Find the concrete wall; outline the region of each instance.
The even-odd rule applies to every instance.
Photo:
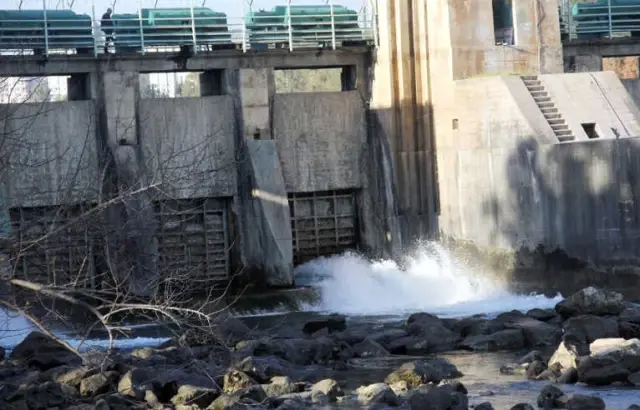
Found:
[[[640,79],[622,79],[621,82],[633,100],[633,101],[637,107],[640,107]]]
[[[633,100],[615,73],[611,71],[605,72],[577,73],[554,75],[543,75],[539,77],[542,83],[566,121],[576,139],[585,141],[589,139],[582,128],[581,123],[596,123],[596,130],[600,138],[614,138],[619,137],[640,136],[640,113]]]
[[[566,250],[572,256],[603,264],[634,260],[638,242],[640,209],[636,205],[640,194],[635,177],[639,171],[636,158],[640,148],[640,139],[627,134],[618,139],[605,138],[556,144],[542,131],[538,116],[530,114],[533,109],[519,90],[518,77],[496,77],[462,81],[458,82],[455,95],[459,125],[448,145],[440,145],[438,155],[439,168],[448,170],[439,174],[441,208],[440,227],[444,236],[469,241],[481,246],[516,251],[521,248],[534,249],[539,245]],[[625,102],[629,97],[617,79],[601,74],[594,76],[598,81],[607,85],[606,99],[591,89],[594,78],[576,74],[546,76],[545,83],[552,84],[552,97],[563,95],[562,116],[584,120],[596,120],[600,124],[619,124],[621,117],[626,129],[635,130],[640,124],[635,116],[636,107]]]
[[[556,0],[513,0],[515,46],[496,46],[493,21],[493,0],[476,0],[472,1],[448,0],[451,32],[451,45],[455,52],[452,56],[452,67],[454,79],[462,79],[485,74],[542,72],[547,73],[562,73],[562,46],[560,41],[559,20]]]
[[[1,178],[5,189],[4,194],[9,206],[42,206],[95,200],[99,192],[98,176],[99,170],[96,153],[95,109],[90,101],[72,101],[74,102],[35,103],[0,106],[0,133],[3,134],[2,158],[8,160],[11,166],[2,170],[6,174]]]
[[[233,104],[229,96],[211,96],[213,97],[169,99],[141,99],[139,105],[140,138],[142,143],[144,160],[149,173],[150,184],[161,183],[160,188],[172,198],[209,197],[233,196],[236,191],[236,162],[234,151],[234,138],[235,128]]]
[[[358,188],[363,186],[362,156],[367,133],[364,106],[358,91],[343,92],[276,94],[273,103],[273,131],[282,165],[285,184],[288,192],[307,192]]]

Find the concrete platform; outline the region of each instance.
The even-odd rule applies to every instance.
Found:
[[[114,54],[93,56],[75,55],[21,56],[0,56],[0,76],[28,76],[63,75],[109,71],[157,72],[198,71],[221,69],[264,68],[298,68],[331,67],[358,65],[366,62],[373,48],[364,46],[335,49],[311,49],[290,51],[281,49],[267,50],[252,50],[245,52],[238,50],[220,50],[188,56],[177,53],[120,54]]]

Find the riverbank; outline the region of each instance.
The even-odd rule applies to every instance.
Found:
[[[15,347],[0,365],[0,408],[121,409],[209,409],[396,408],[413,410],[422,409],[510,408],[525,409],[523,402],[536,407],[540,390],[549,405],[579,409],[588,399],[590,408],[601,408],[600,399],[610,409],[626,409],[636,400],[640,405],[640,307],[624,301],[620,294],[588,288],[556,304],[555,309],[534,309],[527,312],[511,311],[493,317],[441,318],[425,313],[414,314],[405,320],[369,321],[352,319],[337,315],[318,316],[303,323],[274,319],[268,327],[251,328],[252,322],[229,318],[205,332],[192,330],[159,346],[117,350],[107,356],[104,351],[90,351],[79,356],[44,335],[33,333]],[[565,394],[551,388],[547,384],[557,385]]]

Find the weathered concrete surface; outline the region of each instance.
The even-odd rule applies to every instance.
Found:
[[[234,196],[237,188],[236,158],[234,152],[234,142],[235,124],[232,98],[228,96],[213,96],[211,97],[171,99],[141,99],[139,105],[140,139],[149,180],[152,185],[159,184],[158,188],[169,198],[228,197]]]
[[[592,77],[576,74],[547,77],[546,82],[553,83],[551,95],[579,93],[562,101],[562,114],[572,121],[590,118],[607,125],[618,125],[621,118],[627,133],[621,132],[621,137],[553,144],[536,130],[536,120],[524,111],[530,109],[514,94],[508,78],[477,79],[460,82],[456,99],[460,121],[456,136],[448,145],[439,147],[438,164],[449,171],[440,182],[442,210],[440,222],[443,235],[472,242],[480,246],[516,252],[523,248],[532,251],[542,244],[549,249],[561,248],[571,256],[602,266],[637,264],[637,248],[640,244],[640,211],[636,176],[640,170],[635,159],[640,149],[640,139],[632,136],[638,129],[637,108],[628,104],[628,96],[618,80],[603,72]],[[590,83],[595,78],[606,86],[606,96],[597,96]],[[585,94],[593,101],[585,101]],[[477,103],[481,94],[482,105]],[[591,112],[593,117],[583,117]]]
[[[108,146],[112,147],[119,144],[135,145],[138,144],[137,133],[137,127],[136,106],[138,99],[138,76],[137,72],[127,72],[119,71],[105,73],[101,76],[102,98],[102,106],[105,124],[102,129],[103,137]]]
[[[622,79],[621,82],[633,100],[636,106],[640,107],[640,79]]]
[[[558,8],[556,0],[513,0],[515,46],[497,46],[493,30],[493,0],[460,1],[448,0],[450,17],[452,58],[453,79],[463,79],[479,75],[535,72],[550,73],[559,73],[563,72],[562,59],[562,46],[560,40]]]
[[[289,204],[276,144],[273,140],[246,140],[246,147],[247,155],[242,167],[246,172],[245,179],[248,183],[243,188],[251,192],[250,199],[243,202],[239,212],[245,214],[241,217],[245,222],[243,226],[242,258],[244,265],[260,271],[262,277],[256,278],[258,282],[263,282],[270,286],[293,286],[293,254]]]
[[[98,167],[95,134],[95,111],[92,103],[88,101],[0,105],[0,133],[4,136],[1,157],[10,162],[1,168],[4,174],[1,178],[4,189],[3,195],[8,198],[7,205],[11,207],[21,206],[25,207],[36,206],[59,205],[63,203],[93,201],[98,197]]]
[[[276,94],[273,103],[273,129],[284,176],[285,185],[288,192],[308,192],[358,188],[363,184],[362,154],[366,138],[366,127],[364,106],[358,91],[343,92]]]
[[[581,123],[596,123],[596,131],[601,139],[635,136],[640,136],[640,114],[631,97],[614,72],[577,73],[556,75],[543,75],[539,78],[568,125],[576,139],[585,141],[589,139],[582,128]]]
[[[0,56],[0,76],[22,76],[65,75],[77,73],[97,73],[111,71],[157,72],[198,71],[217,69],[272,68],[301,68],[363,65],[371,51],[370,47],[350,47],[336,50],[324,49],[319,53],[317,49],[298,50],[290,51],[286,49],[253,50],[249,53],[230,50],[217,50],[214,55],[200,54],[185,58],[180,58],[174,53],[149,53],[145,55],[101,55],[97,57],[77,55],[49,55],[45,60],[38,56]]]

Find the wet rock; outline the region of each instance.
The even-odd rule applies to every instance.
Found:
[[[120,394],[132,397],[143,400],[146,390],[152,390],[153,388],[154,375],[152,371],[145,369],[140,369],[136,368],[124,374],[120,380],[117,389]]]
[[[41,384],[23,386],[9,397],[5,399],[12,404],[7,408],[26,409],[49,409],[59,407],[63,407],[68,404],[72,404],[78,394],[77,390],[71,387],[62,385],[52,382],[46,382]]]
[[[535,379],[538,380],[546,380],[550,381],[555,382],[561,377],[562,373],[562,366],[556,363],[542,371]]]
[[[271,379],[271,383],[267,384],[263,384],[262,387],[265,392],[267,396],[272,397],[282,396],[283,395],[298,392],[298,386],[289,378],[285,376],[276,376]]]
[[[539,320],[545,322],[555,318],[557,314],[554,309],[545,309],[535,308],[528,311],[526,315],[534,319]]]
[[[605,403],[600,397],[594,396],[589,396],[576,394],[569,399],[566,404],[566,408],[569,410],[605,410]]]
[[[439,386],[449,386],[453,391],[461,393],[467,396],[468,392],[468,391],[464,384],[462,383],[458,380],[444,380],[440,382]]]
[[[422,352],[439,352],[452,350],[460,339],[460,335],[456,332],[454,332],[444,325],[444,322],[436,316],[425,313],[417,313],[410,316],[407,321],[407,331],[410,338],[415,339],[413,342],[408,342],[415,344],[415,341],[422,340],[426,341],[426,345]],[[389,350],[393,351],[391,346]]]
[[[619,329],[619,333],[622,338],[627,339],[640,338],[640,324],[635,323],[622,320],[618,320]]]
[[[531,405],[527,403],[519,403],[513,406],[512,406],[510,410],[535,410],[535,408]]]
[[[537,405],[539,408],[548,409],[564,408],[568,399],[568,397],[557,387],[553,385],[546,385],[541,391],[537,399]]]
[[[237,410],[260,409],[265,407],[257,405],[260,402],[247,398],[242,398],[235,395],[231,395],[223,394],[214,400],[206,409],[209,410]]]
[[[79,388],[80,394],[83,396],[88,397],[108,392],[115,387],[120,377],[120,374],[114,371],[109,371],[101,373],[95,374],[82,379]]]
[[[570,369],[563,369],[560,375],[557,379],[557,382],[561,384],[573,384],[577,382],[578,380],[578,374],[577,369],[573,368],[568,368]]]
[[[540,351],[536,350],[533,350],[518,360],[517,364],[529,364],[535,361],[544,361],[544,359]]]
[[[515,364],[511,363],[513,364],[506,364],[501,366],[500,368],[500,372],[501,374],[510,375],[525,375],[528,365],[526,364]]]
[[[466,395],[455,391],[448,385],[429,388],[423,388],[412,391],[408,398],[408,402],[410,406],[411,410],[432,410],[437,409],[460,410],[468,410],[468,399]]]
[[[494,410],[494,408],[490,402],[482,402],[484,403],[477,404],[474,408],[474,410]]]
[[[560,302],[555,307],[556,312],[564,317],[569,317],[588,314],[599,316],[618,315],[625,309],[625,305],[623,295],[617,292],[599,289],[594,287],[588,287],[579,291]]]
[[[244,389],[257,384],[258,383],[245,373],[240,371],[233,370],[228,372],[224,375],[224,379],[223,391],[226,393],[232,393],[239,390]]]
[[[527,379],[532,380],[536,380],[540,374],[546,370],[547,368],[546,364],[540,361],[536,360],[527,366],[526,372],[525,375]]]
[[[77,388],[79,388],[82,380],[97,373],[97,369],[92,369],[84,367],[72,368],[74,367],[64,366],[64,369],[61,369],[63,366],[57,368],[51,369],[51,380],[52,380],[60,384],[68,385]],[[59,368],[62,371],[58,371]]]
[[[498,321],[494,319],[489,320],[482,318],[469,318],[464,320],[460,334],[464,338],[472,336],[485,335],[489,335],[506,329],[502,321]]]
[[[391,343],[396,340],[404,337],[408,336],[407,330],[401,329],[392,328],[378,331],[371,334],[367,337],[368,340],[372,340],[378,343],[388,350]]]
[[[573,317],[567,320],[563,325],[564,333],[562,336],[562,340],[566,346],[574,349],[579,356],[588,355],[589,351],[588,345],[598,339],[607,338],[615,338],[619,336],[619,329],[617,320],[614,318],[608,318],[591,315],[580,315],[582,316]]]
[[[81,359],[75,354],[70,351],[61,344],[47,336],[39,332],[32,332],[11,351],[10,359],[18,363],[23,364],[43,370],[47,370],[58,366],[65,365],[77,366],[81,364]]]
[[[265,356],[261,357],[249,356],[242,360],[236,367],[239,370],[247,374],[260,383],[266,383],[276,376],[284,376],[293,377],[295,370],[294,366],[289,362],[283,359],[273,356]]]
[[[303,326],[303,332],[310,335],[319,331],[323,329],[327,329],[328,333],[332,333],[341,332],[346,330],[346,318],[343,316],[335,314],[323,318],[309,321]]]
[[[339,385],[335,380],[331,379],[325,379],[320,381],[313,385],[311,389],[312,395],[316,392],[324,393],[328,398],[330,402],[335,402],[339,397],[344,395]]]
[[[535,347],[540,346],[556,346],[559,342],[562,336],[562,330],[556,326],[548,324],[542,321],[527,317],[522,317],[520,318],[516,318],[506,323],[505,326],[509,329],[517,329],[522,330],[527,344],[529,346]]]
[[[640,372],[636,372],[631,374],[628,376],[628,382],[633,385],[637,387],[640,387]]]
[[[470,336],[464,339],[459,345],[460,348],[475,351],[481,351],[490,352],[506,350],[516,350],[523,349],[526,345],[526,341],[522,330],[518,329],[505,329],[489,335]]]
[[[559,364],[562,368],[566,369],[571,368],[577,368],[577,362],[578,356],[576,352],[572,349],[567,348],[564,342],[561,342],[556,350],[552,356],[547,363],[549,368],[555,364]]]
[[[388,386],[394,391],[394,393],[398,396],[403,396],[407,395],[410,390],[410,388],[407,382],[405,381],[398,381],[400,382],[393,383]]]
[[[355,357],[365,358],[368,357],[380,357],[389,356],[390,354],[384,347],[377,342],[368,339],[356,344],[352,348],[353,353]]]
[[[628,303],[619,315],[619,319],[623,321],[628,322],[635,324],[640,324],[640,306],[633,304],[629,305]]]
[[[636,339],[623,341],[619,340],[608,348],[591,355],[580,360],[578,367],[578,376],[580,381],[590,385],[605,385],[617,382],[627,382],[630,375],[636,372],[640,371],[640,340]]]
[[[180,405],[187,406],[197,406],[200,408],[204,408],[211,404],[220,394],[219,389],[206,388],[189,385],[183,385],[178,388],[177,394],[171,398],[171,402],[176,406]]]
[[[438,358],[436,359],[424,360],[409,362],[404,364],[385,378],[385,383],[390,384],[405,381],[410,388],[414,388],[428,383],[432,383],[436,384],[445,379],[457,378],[463,375],[456,367],[445,359]]]
[[[360,404],[364,406],[368,406],[374,404],[385,404],[391,406],[398,406],[399,400],[396,394],[391,387],[384,383],[376,383],[366,386],[362,386],[356,390],[357,399]]]

